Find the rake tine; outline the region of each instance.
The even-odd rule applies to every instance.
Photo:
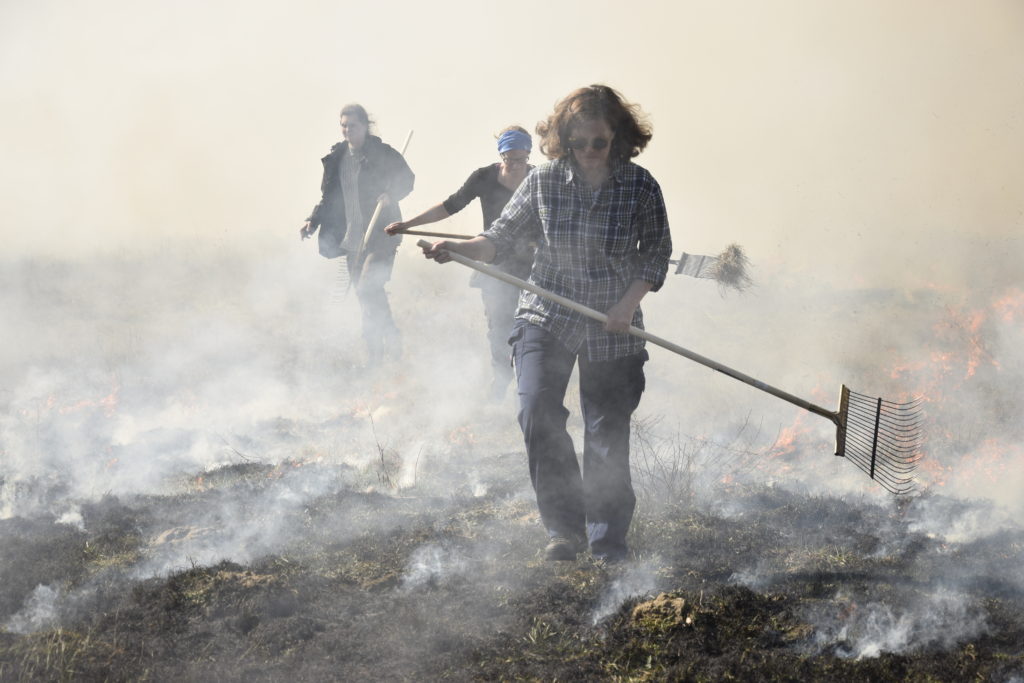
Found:
[[[912,437],[919,433],[922,422],[921,418],[917,418],[915,422],[906,424],[896,425],[881,422],[873,416],[868,416],[857,414],[852,414],[849,420],[850,423],[864,426],[870,431],[874,431],[877,424],[880,431],[896,439]]]
[[[871,478],[884,488],[889,491],[896,494],[902,494],[910,492],[913,488],[913,477],[903,477],[899,478],[882,473],[876,472]],[[854,464],[858,469],[870,475],[870,466],[858,459],[850,458],[850,462]]]
[[[907,482],[912,480],[911,474],[915,468],[911,467],[908,472],[903,468],[899,468],[884,460],[880,466],[876,460],[876,467],[875,478],[880,478],[888,481]],[[846,457],[860,468],[870,472],[870,454],[863,452],[849,453]]]
[[[921,424],[922,419],[922,415],[915,415],[912,422],[906,422],[891,424],[887,420],[883,426],[888,432],[896,434],[915,431],[917,427]],[[870,415],[860,412],[853,412],[851,417],[867,424],[874,424],[879,421],[878,416]]]
[[[909,479],[913,479],[913,474],[916,469],[916,464],[911,464],[897,465],[892,463],[883,461],[881,465],[876,459],[876,474],[883,474],[894,477],[906,477]],[[855,453],[848,453],[846,457],[852,461],[864,463],[865,467],[864,469],[870,473],[870,454],[865,452],[865,454]]]
[[[882,404],[882,412],[891,420],[900,423],[912,421],[919,418],[922,414],[922,408],[918,405],[914,405],[895,408]],[[877,412],[878,405],[852,404],[851,410],[860,414],[867,415],[872,415]]]
[[[923,414],[919,411],[912,414],[902,415],[895,417],[883,414],[886,426],[896,430],[906,430],[911,429],[921,421]],[[877,421],[879,417],[874,411],[869,412],[858,409],[856,409],[850,414],[865,419],[871,422]]]
[[[923,400],[920,396],[909,401],[901,402],[890,401],[883,399],[883,405],[886,409],[900,412],[914,409],[922,404]],[[851,391],[851,401],[860,405],[873,407],[877,402],[878,398],[859,394]]]
[[[896,469],[907,470],[905,474],[914,469],[914,464],[919,459],[914,452],[905,452],[896,456],[897,460],[896,462],[885,461],[889,467]],[[855,444],[858,448],[849,450],[848,456],[864,453],[870,454],[871,451],[870,444],[860,442]]]
[[[919,407],[923,404],[923,397],[916,397],[910,401],[904,402],[895,402],[882,399],[882,404],[885,409],[893,412],[894,416],[904,413],[912,414]],[[858,394],[851,392],[851,397],[858,406],[873,409],[875,404],[878,399],[871,397]]]
[[[916,428],[895,431],[890,427],[878,426],[878,433],[882,435],[893,443],[916,443],[920,430]],[[860,419],[850,420],[847,424],[854,424],[859,427],[863,427],[871,431],[875,430],[875,422]]]
[[[880,469],[884,469],[900,475],[911,475],[916,469],[917,459],[912,456],[902,459],[898,462],[892,462],[888,460],[882,460],[880,465],[876,459],[876,466]],[[867,447],[857,450],[850,450],[845,456],[849,458],[862,457],[870,459],[870,451]]]
[[[903,403],[897,403],[887,402],[883,400],[883,406],[886,411],[897,416],[901,416],[904,414],[913,414],[920,409],[922,402],[918,401]],[[855,397],[851,402],[856,408],[867,410],[874,410],[877,404],[877,398],[873,400]]]
[[[903,464],[897,464],[885,461],[880,462],[876,460],[874,469],[879,472],[884,472],[893,476],[912,477],[914,471],[919,468],[915,463]],[[852,461],[856,460],[865,463],[870,475],[870,454],[866,451],[858,453],[850,453],[845,456]]]
[[[916,396],[907,401],[903,402],[891,401],[883,399],[883,404],[900,408],[906,408],[915,407],[921,405],[925,402],[925,397],[921,396]]]
[[[905,421],[919,417],[924,412],[920,403],[901,405],[903,404],[889,404],[882,402],[882,413],[889,419],[897,421]],[[868,409],[863,403],[856,407],[863,412],[874,412],[875,406],[873,403]]]
[[[894,461],[889,457],[879,458],[877,454],[874,458],[874,465],[878,471],[883,471],[897,475],[910,475],[916,468],[915,461],[902,460]],[[860,449],[847,452],[846,457],[855,460],[859,460],[870,465],[871,459],[871,452],[866,449]]]
[[[887,490],[894,492],[905,492],[913,489],[913,479],[909,477],[893,477],[876,473],[872,476],[868,465],[858,460],[851,460],[855,467],[868,474],[872,480],[876,482]]]
[[[897,416],[887,412],[883,413],[878,411],[873,411],[869,412],[858,409],[850,414],[861,420],[867,421],[872,424],[877,423],[882,424],[881,418],[884,418],[884,426],[886,430],[891,433],[899,433],[915,431],[923,421],[923,415],[921,411],[917,410],[911,413],[902,414]]]
[[[894,444],[883,440],[882,445],[886,447],[902,453],[913,453],[917,451],[917,443],[905,442]],[[849,437],[849,442],[855,442],[860,445],[869,447],[873,443],[877,443],[867,434],[852,433]]]
[[[898,453],[910,455],[917,451],[917,444],[909,442],[895,443],[884,441],[879,442],[866,435],[860,435],[854,434],[848,439],[852,443],[856,443],[869,449],[874,442],[877,447],[879,443],[884,447]]]

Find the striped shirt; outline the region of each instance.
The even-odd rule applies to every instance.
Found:
[[[631,162],[619,164],[605,183],[596,191],[590,189],[567,160],[557,160],[538,166],[518,188],[500,216],[484,234],[496,247],[495,263],[501,263],[521,241],[534,241],[538,246],[530,281],[543,288],[604,313],[620,300],[633,280],[647,281],[656,292],[664,282],[672,249],[667,216],[661,188],[647,170]],[[517,319],[540,326],[554,335],[570,350],[592,361],[610,360],[637,353],[644,349],[644,340],[626,333],[606,333],[600,323],[572,310],[527,291],[521,291]],[[631,324],[643,330],[643,317],[639,306]]]

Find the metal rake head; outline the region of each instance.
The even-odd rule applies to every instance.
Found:
[[[909,493],[914,487],[914,472],[921,455],[923,415],[921,397],[902,404],[853,392],[843,385],[839,410],[836,414],[837,433],[836,456],[844,456],[887,490],[895,494]]]

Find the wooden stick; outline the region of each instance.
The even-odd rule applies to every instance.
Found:
[[[468,240],[476,237],[476,235],[469,235],[438,232],[424,231],[409,229],[404,229],[399,232],[399,234],[406,234],[420,236],[426,236],[443,238]]]

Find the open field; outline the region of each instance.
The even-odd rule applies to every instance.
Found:
[[[723,324],[731,333],[720,341],[725,362],[756,338],[820,326],[843,341],[788,354],[772,373],[813,388],[820,375],[929,395],[929,441],[916,494],[897,498],[884,494],[851,465],[829,455],[829,427],[653,351],[648,393],[634,423],[634,480],[640,500],[627,562],[609,567],[582,555],[576,562],[547,564],[511,399],[489,406],[480,399],[487,368],[443,360],[469,353],[483,323],[471,316],[434,322],[396,295],[408,349],[406,363],[370,373],[359,368],[355,331],[343,324],[346,305],[279,291],[273,277],[215,262],[177,263],[156,277],[154,264],[8,264],[2,310],[17,338],[3,357],[0,497],[0,680],[723,680],[1024,681],[1024,530],[1019,523],[1020,421],[1019,304],[952,305],[939,294],[841,293],[827,301],[789,298],[787,311],[749,299],[722,301],[715,292],[692,295],[695,314],[681,323],[706,340]],[[863,353],[842,321],[877,341],[891,324],[900,336],[879,345],[889,367],[873,375],[880,353]],[[472,302],[461,279],[439,297]],[[749,359],[756,368],[773,349],[759,348]]]

